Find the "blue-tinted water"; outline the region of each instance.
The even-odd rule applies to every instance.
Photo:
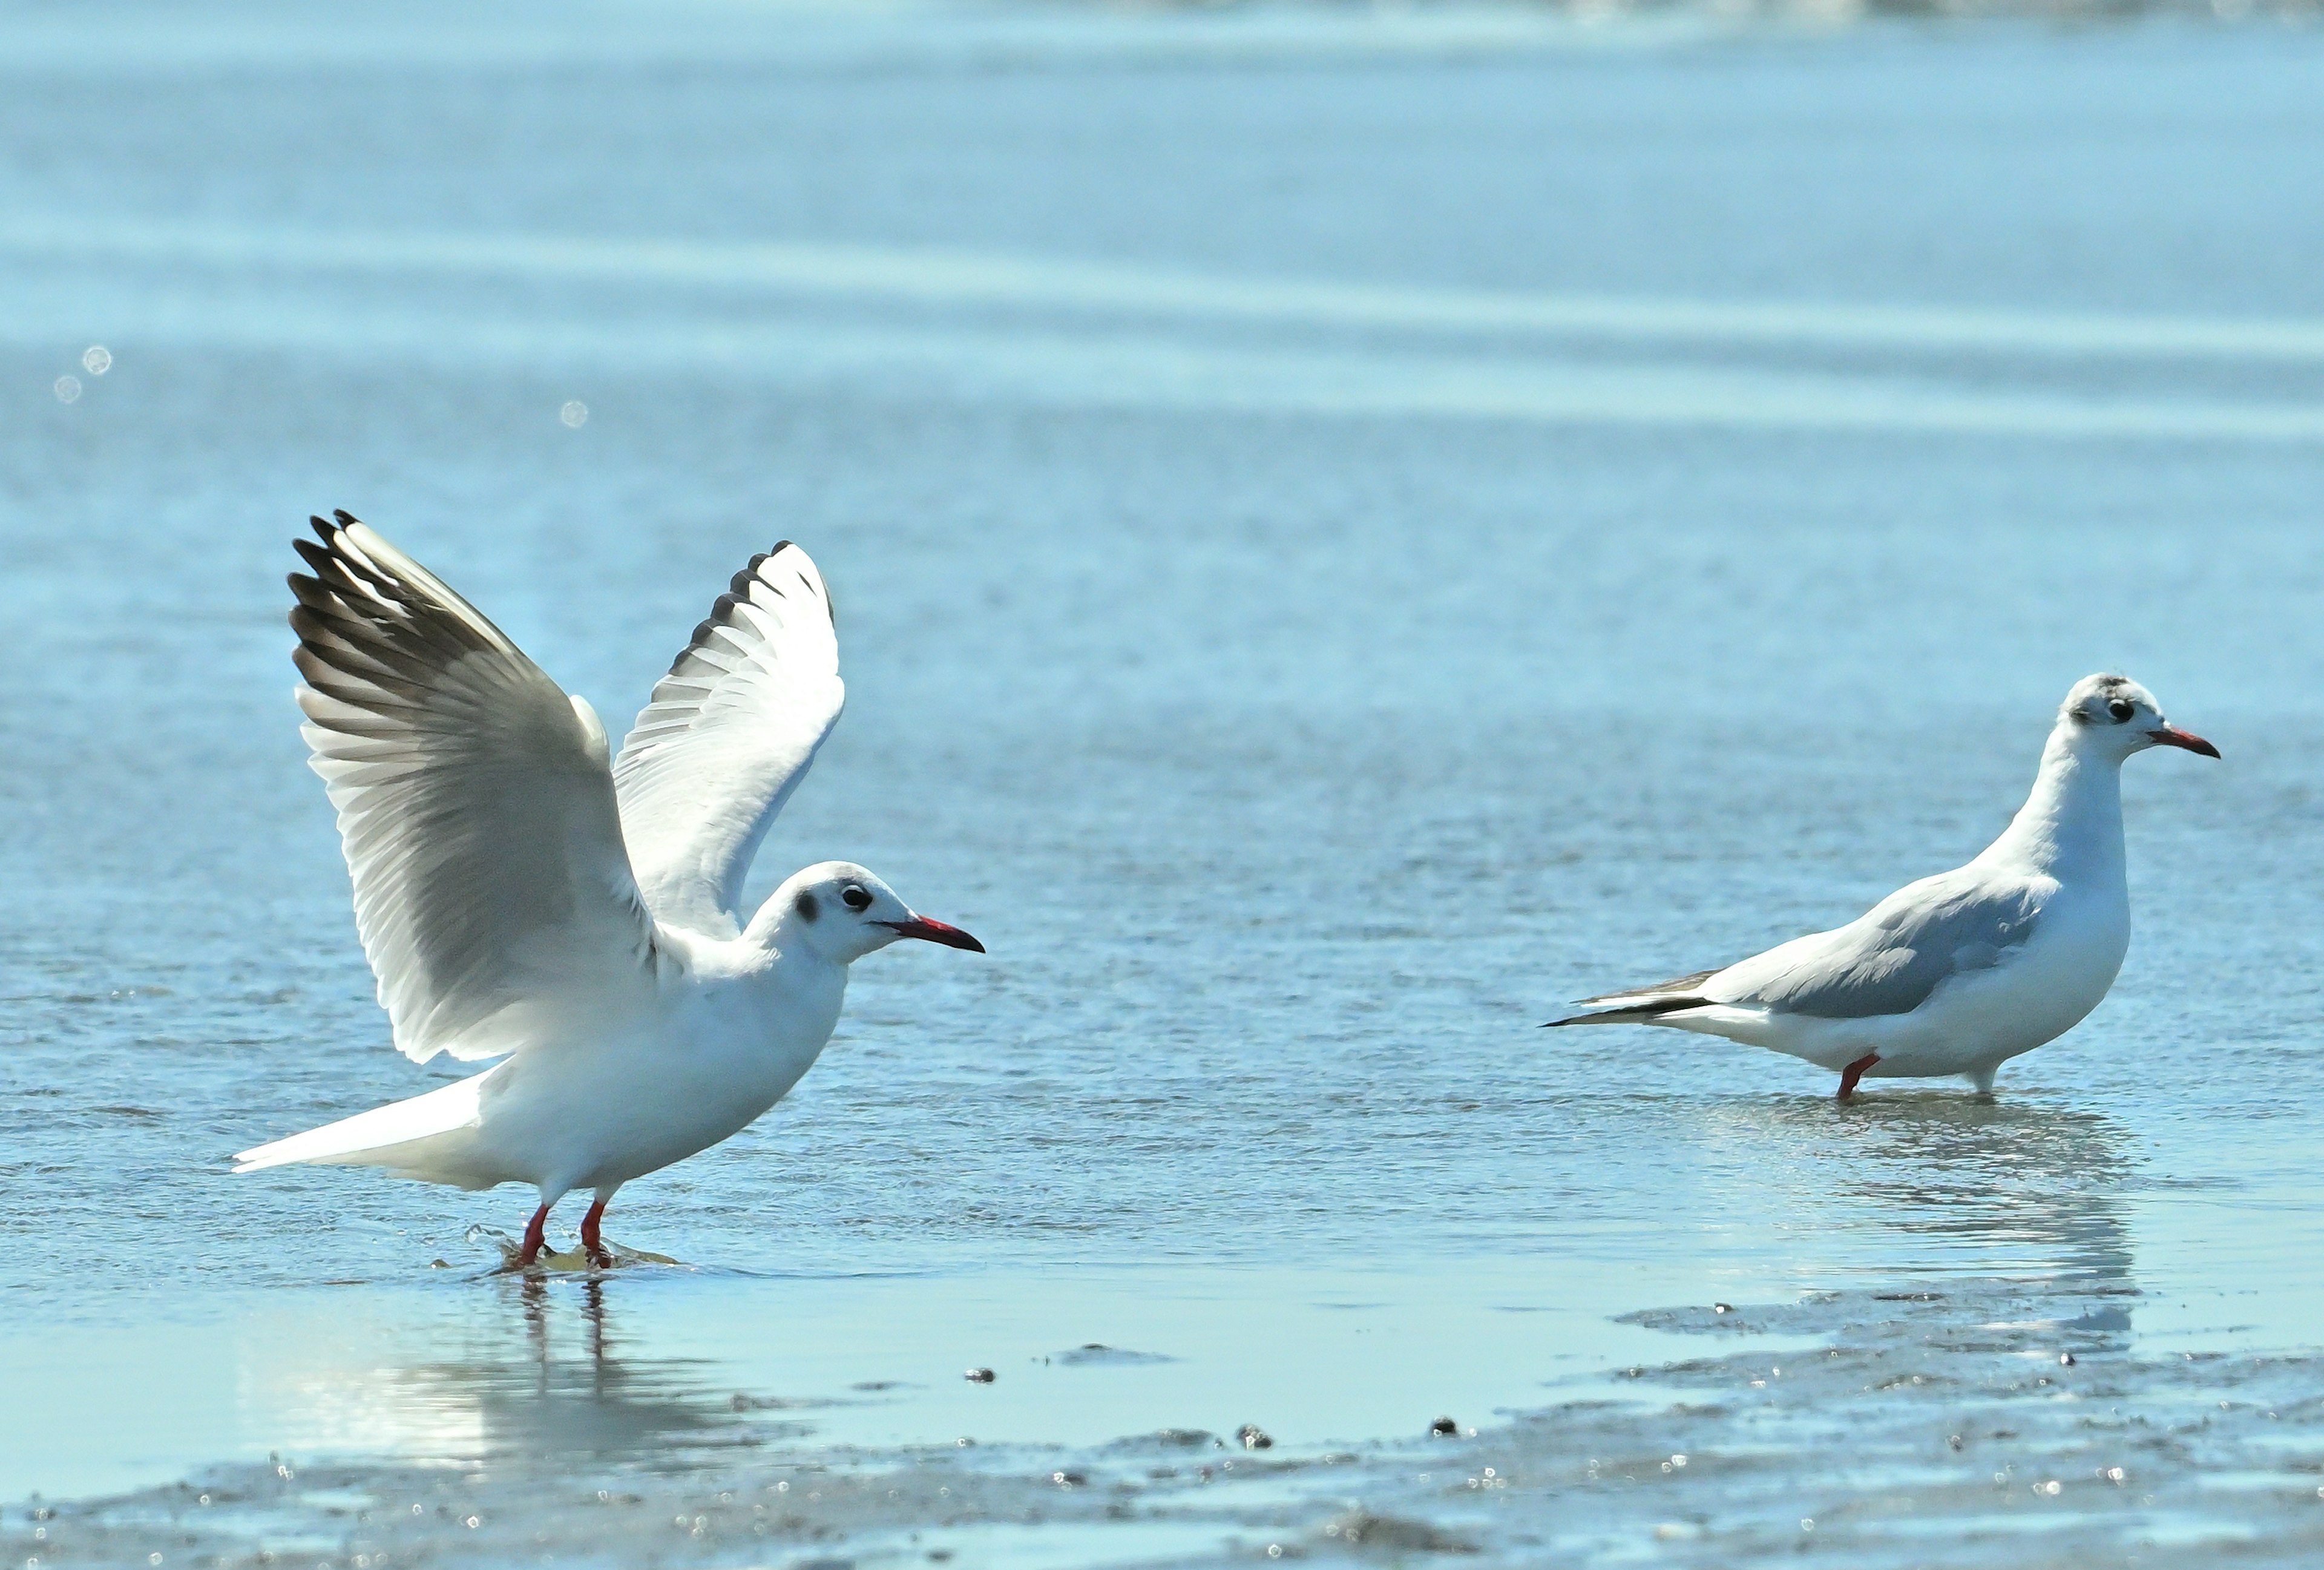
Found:
[[[226,1562],[1183,1563],[1283,1553],[1737,1565],[1812,1549],[1864,1565],[2306,1560],[2324,1547],[2318,845],[2324,468],[2324,37],[2280,25],[1729,30],[1682,19],[1588,27],[1517,14],[527,11],[402,22],[79,8],[0,20],[0,865],[1,1544],[41,1563]],[[729,573],[777,536],[806,542],[835,587],[851,707],[763,855],[759,887],[814,858],[860,858],[992,954],[886,953],[861,967],[839,1038],[790,1101],[731,1144],[624,1190],[610,1235],[687,1262],[530,1289],[487,1272],[530,1202],[326,1170],[226,1177],[228,1152],[432,1084],[389,1048],[288,696],[287,535],[343,505],[433,564],[618,728]],[[1803,1065],[1683,1035],[1535,1030],[1566,998],[1742,956],[1973,854],[2014,809],[2066,686],[2123,667],[2227,757],[2144,756],[2126,771],[2136,938],[2115,995],[2078,1031],[2006,1069],[1998,1103],[1885,1084],[1845,1111]]]

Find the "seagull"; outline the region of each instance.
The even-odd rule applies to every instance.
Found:
[[[2126,955],[2130,928],[2118,770],[2130,754],[2163,744],[2218,759],[2212,743],[2166,723],[2153,695],[2124,676],[2099,674],[2078,681],[2062,702],[2030,796],[2003,835],[1966,866],[1906,885],[1848,926],[1796,938],[1730,966],[1582,1001],[1602,1008],[1550,1022],[1551,1026],[1641,1023],[1712,1034],[1795,1056],[1841,1076],[1837,1098],[1850,1100],[1861,1078],[1966,1076],[1980,1095],[1990,1095],[1998,1065],[2058,1037],[2081,1020],[2107,995]]]
[[[968,932],[916,913],[881,880],[853,863],[825,862],[794,873],[746,919],[739,900],[754,853],[841,714],[844,698],[830,596],[807,553],[786,540],[749,560],[654,689],[615,759],[591,705],[563,691],[474,605],[344,510],[295,544],[312,573],[290,575],[302,734],[336,809],[361,939],[398,1048],[413,1061],[501,1059],[473,1077],[240,1153],[236,1173],[296,1163],[364,1165],[472,1190],[523,1182],[540,1194],[514,1265],[536,1264],[551,1208],[570,1191],[594,1191],[580,1234],[592,1267],[613,1263],[599,1227],[620,1187],[728,1139],[778,1103],[812,1066],[835,1028],[852,962],[905,937],[983,953]]]

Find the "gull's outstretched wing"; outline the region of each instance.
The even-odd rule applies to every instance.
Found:
[[[803,550],[784,540],[737,573],[638,716],[613,766],[622,823],[642,892],[656,918],[672,925],[725,937],[740,932],[742,883],[766,830],[804,775],[840,714],[844,697],[831,603],[817,569]]]
[[[2052,883],[1997,873],[1973,864],[1905,886],[1847,927],[1799,937],[1729,967],[1584,1001],[1603,1007],[1553,1024],[1652,1022],[1665,1016],[1720,1004],[1765,1008],[1772,1012],[1829,1019],[1858,1019],[1911,1013],[1947,979],[2003,965],[2031,938]]]
[[[362,522],[341,511],[334,522],[312,520],[322,543],[296,542],[315,576],[291,575],[303,735],[337,813],[360,934],[400,1050],[419,1062],[442,1052],[467,1060],[503,1054],[553,1036],[560,1021],[597,1021],[647,995],[654,974],[655,934],[625,854],[604,729],[584,701],[569,697],[472,605]]]

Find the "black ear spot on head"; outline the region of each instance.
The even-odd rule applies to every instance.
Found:
[[[802,891],[795,899],[794,909],[806,921],[812,922],[816,919],[818,913],[818,902],[811,891]]]
[[[2126,723],[2135,714],[2135,705],[2125,699],[2116,697],[2108,703],[2107,711],[2116,724]]]
[[[872,897],[868,891],[859,885],[851,884],[844,890],[841,896],[844,902],[851,910],[861,911],[868,908],[872,901]]]

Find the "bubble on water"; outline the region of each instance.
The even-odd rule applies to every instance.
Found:
[[[90,374],[101,376],[112,367],[113,357],[108,349],[101,345],[95,345],[88,347],[81,356],[81,364]]]
[[[558,418],[565,426],[571,429],[577,429],[586,423],[589,416],[589,411],[586,403],[577,400],[570,400],[563,403],[559,411]]]
[[[69,404],[77,401],[82,393],[82,384],[77,377],[68,374],[58,378],[53,385],[53,392],[58,401],[63,403]]]

